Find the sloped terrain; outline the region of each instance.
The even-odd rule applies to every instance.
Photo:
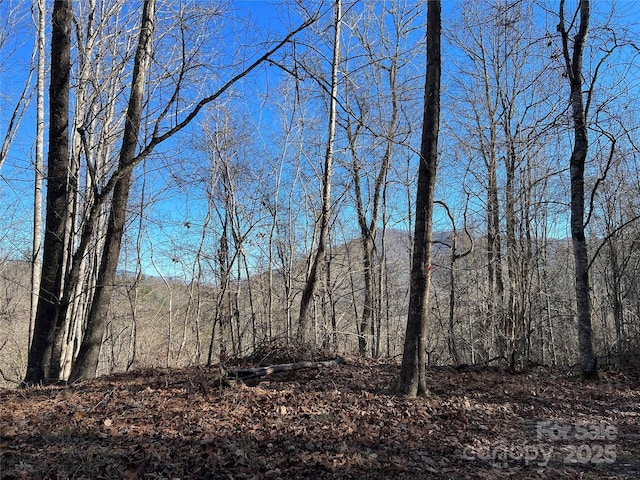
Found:
[[[356,360],[335,367],[278,373],[242,384],[221,386],[217,369],[198,367],[176,370],[155,369],[106,377],[80,385],[0,391],[0,479],[292,479],[315,478],[358,479],[543,479],[640,479],[640,385],[636,376],[618,371],[603,371],[599,383],[582,383],[568,373],[544,369],[516,374],[490,370],[464,371],[443,368],[430,371],[432,396],[409,401],[386,393],[398,373],[398,365]]]

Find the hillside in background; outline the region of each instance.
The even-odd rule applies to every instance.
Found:
[[[267,348],[289,346],[296,334],[299,296],[302,289],[307,267],[306,258],[270,271],[256,271],[249,277],[232,278],[226,288],[220,289],[218,272],[213,269],[196,279],[119,274],[101,355],[99,375],[149,367],[179,367],[219,362],[222,354],[227,359],[246,357]],[[431,312],[431,334],[428,340],[429,360],[432,365],[479,364],[496,358],[491,341],[495,324],[490,323],[486,305],[486,248],[482,237],[474,239],[472,253],[452,263],[452,233],[439,232],[435,234]],[[538,255],[533,256],[532,269],[525,273],[526,296],[519,300],[527,309],[522,312],[527,344],[518,351],[517,364],[572,365],[576,351],[572,301],[569,241],[547,239]],[[349,355],[357,354],[364,294],[360,239],[330,248],[328,281],[318,288],[313,309],[313,322],[307,336],[307,344],[311,349]],[[398,358],[402,352],[409,288],[410,235],[405,231],[389,229],[384,236],[378,231],[376,247],[377,275],[379,301],[371,341],[377,357]],[[29,329],[29,268],[27,262],[6,261],[0,265],[0,380],[4,386],[14,385],[22,379],[26,364]],[[611,363],[630,365],[638,362],[630,324],[628,344],[611,347],[615,340],[612,322],[603,310],[605,322],[595,321],[596,347],[602,366]],[[457,256],[470,249],[469,239],[462,235],[457,241]],[[606,275],[595,278],[598,294],[607,293]],[[499,358],[495,364],[506,365],[510,359]],[[600,262],[594,262],[594,269],[600,268]],[[633,289],[627,296],[632,301]]]

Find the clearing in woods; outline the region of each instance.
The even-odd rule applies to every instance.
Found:
[[[282,372],[222,386],[218,369],[199,367],[172,370],[155,369],[115,375],[76,385],[0,391],[0,479],[281,479],[325,478],[348,479],[640,479],[640,384],[638,374],[605,369],[598,382],[584,383],[568,372],[541,368],[519,373],[488,370],[431,369],[430,374],[431,397],[408,400],[385,393],[398,374],[398,365],[371,361],[354,360],[342,365]]]

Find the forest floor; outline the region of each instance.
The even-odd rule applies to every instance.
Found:
[[[218,370],[196,367],[176,370],[154,369],[110,376],[75,385],[0,391],[0,479],[327,479],[640,479],[640,378],[637,373],[603,370],[599,381],[585,383],[568,372],[541,368],[519,373],[433,369],[428,372],[432,396],[409,400],[385,393],[398,374],[399,366],[386,363],[355,360],[339,366],[280,373],[229,386],[220,386]]]

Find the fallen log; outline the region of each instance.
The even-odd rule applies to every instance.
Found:
[[[227,379],[245,380],[268,375],[279,372],[291,371],[309,368],[318,368],[329,367],[344,364],[347,362],[342,358],[338,357],[331,360],[314,362],[310,361],[306,361],[295,363],[274,365],[265,367],[252,368],[231,370],[226,372]]]

